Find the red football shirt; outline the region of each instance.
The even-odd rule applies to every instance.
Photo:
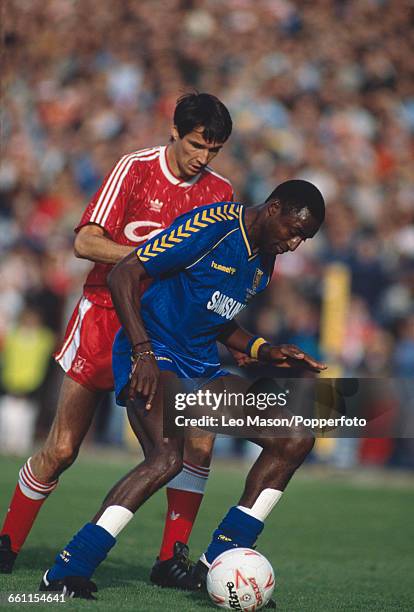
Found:
[[[123,156],[105,179],[102,185],[86,209],[75,231],[88,224],[93,223],[103,227],[108,237],[118,244],[130,245],[132,249],[170,225],[176,217],[196,207],[215,202],[230,201],[234,198],[231,183],[208,167],[188,181],[183,181],[174,176],[167,163],[166,145],[142,150]],[[88,275],[84,287],[84,294],[91,302],[108,307],[113,307],[110,293],[106,283],[107,276],[113,265],[96,263]]]

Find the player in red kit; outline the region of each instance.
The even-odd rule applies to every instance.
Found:
[[[213,171],[208,164],[218,153],[230,135],[233,124],[226,108],[215,96],[207,94],[188,94],[179,98],[175,111],[170,144],[136,151],[120,159],[88,206],[76,230],[75,254],[96,264],[87,277],[82,295],[69,322],[63,343],[55,358],[65,372],[55,418],[48,437],[41,449],[28,459],[20,471],[18,482],[0,536],[0,572],[9,573],[45,499],[56,488],[60,474],[73,463],[90,425],[102,393],[113,389],[111,354],[114,337],[120,326],[106,281],[111,268],[140,244],[170,225],[177,216],[194,208],[195,203],[200,206],[215,201],[230,201],[233,196],[230,182]],[[201,501],[209,468],[198,460],[200,453],[195,438],[188,449],[183,471],[168,490],[169,512],[160,557],[168,573],[175,540],[187,541]],[[181,508],[179,521],[171,520],[171,508]],[[181,548],[178,561],[186,562],[186,555]]]

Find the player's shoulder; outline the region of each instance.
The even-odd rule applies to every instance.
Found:
[[[187,235],[193,235],[201,231],[200,236],[206,235],[204,234],[221,236],[227,233],[231,230],[239,227],[242,204],[231,202],[218,202],[197,207],[176,218],[172,226],[180,231],[189,233]]]
[[[126,154],[122,156],[117,165],[123,164],[121,165],[132,167],[140,167],[144,165],[152,164],[159,158],[161,150],[161,146],[149,147],[151,148],[140,149]]]
[[[211,219],[211,223],[222,221],[228,221],[239,220],[240,215],[243,205],[239,203],[230,201],[221,201],[219,202],[215,202],[193,209],[193,213],[199,212],[202,216]]]
[[[211,168],[208,164],[203,170],[204,180],[205,180],[215,185],[224,189],[226,188],[232,190],[232,186],[231,181]]]

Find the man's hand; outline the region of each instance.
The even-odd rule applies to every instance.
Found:
[[[160,371],[157,365],[154,354],[150,351],[146,351],[135,356],[130,377],[130,381],[128,393],[129,400],[133,401],[138,393],[147,399],[145,409],[150,411],[157,391],[160,375]]]
[[[278,346],[264,345],[259,350],[259,360],[267,362],[279,367],[292,368],[292,367],[301,368],[317,372],[327,369],[327,365],[322,362],[318,361],[294,345],[282,345]]]
[[[257,363],[257,360],[254,359],[249,356],[245,353],[229,347],[227,345],[227,348],[239,367],[242,367],[253,363]]]

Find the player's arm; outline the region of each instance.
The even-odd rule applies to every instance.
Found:
[[[77,234],[74,243],[74,250],[76,257],[89,260],[98,263],[115,264],[131,253],[132,248],[130,246],[117,244],[106,235],[103,227],[95,224],[89,224],[82,227]]]
[[[81,219],[75,230],[76,234],[74,249],[75,255],[79,258],[86,259],[97,263],[116,264],[132,251],[132,247],[118,244],[114,239],[118,234],[119,228],[124,226],[130,200],[143,179],[139,162],[133,163],[133,156],[127,155],[119,160],[119,161],[105,178],[101,186],[91,200],[83,214]]]
[[[213,219],[210,213],[205,212],[206,223],[200,222],[200,211],[194,211],[176,219],[172,225],[145,243],[117,264],[108,277],[108,281],[116,311],[133,348],[135,357],[130,380],[129,397],[133,398],[137,392],[148,394],[147,408],[150,408],[158,384],[159,372],[140,313],[140,285],[145,278],[160,278],[165,274],[177,273],[195,262],[213,246],[228,230],[228,224],[221,222],[217,223],[217,218]],[[227,220],[232,221],[236,213],[228,211]]]
[[[133,348],[133,363],[128,394],[130,400],[134,399],[138,392],[147,398],[146,405],[147,410],[151,409],[152,403],[156,393],[160,374],[149,339],[140,314],[141,307],[140,294],[140,284],[149,277],[134,251],[117,264],[108,276],[108,285],[110,289],[113,301],[118,317]]]
[[[243,367],[250,364],[255,363],[257,360],[249,356],[245,351],[241,351],[234,348],[228,344],[226,338],[226,333],[218,338],[218,341],[225,346],[232,356],[236,363],[239,367]],[[238,328],[238,324],[234,320],[232,323],[234,329]]]
[[[246,353],[250,357],[259,361],[272,364],[278,367],[299,367],[318,372],[327,368],[326,364],[315,359],[294,345],[283,345],[275,346],[268,342],[264,339],[249,333],[234,322],[225,331],[219,338],[222,343],[234,350]]]

